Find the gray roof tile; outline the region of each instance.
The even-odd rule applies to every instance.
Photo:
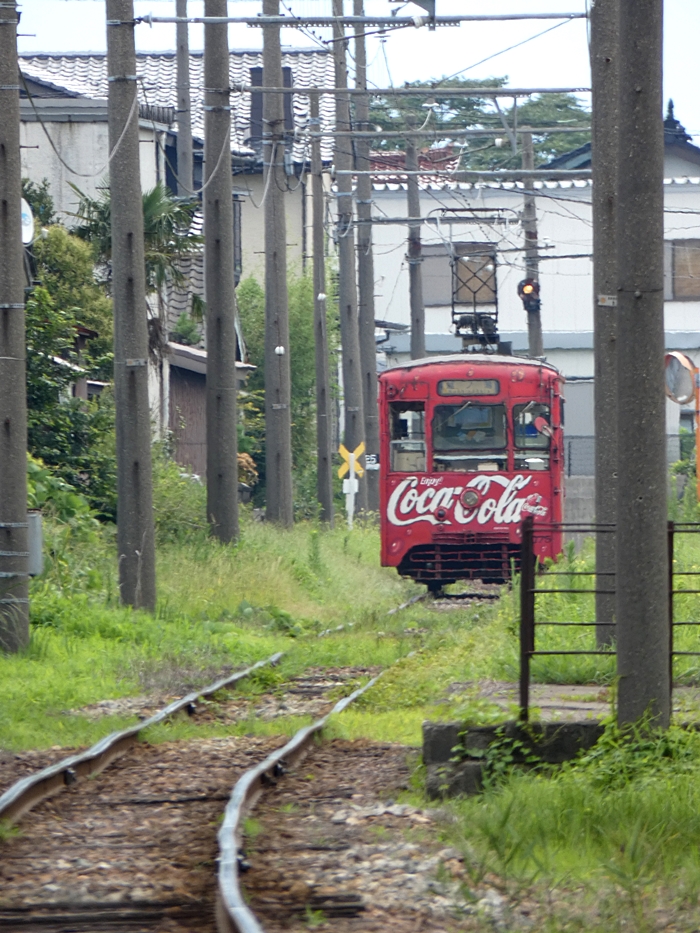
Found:
[[[105,99],[108,93],[106,53],[70,53],[62,54],[42,53],[20,55],[21,70],[28,76],[66,89],[72,95]],[[176,107],[176,57],[174,52],[137,53],[137,73],[144,79],[138,84],[140,104],[162,107]],[[293,84],[298,86],[319,87],[334,85],[333,55],[321,50],[292,50],[283,52],[283,66],[292,67]],[[237,154],[250,156],[254,152],[245,143],[250,127],[250,94],[233,93],[231,97],[232,117],[231,148]],[[190,63],[193,133],[200,138],[204,136],[203,85],[203,53],[190,53]],[[231,85],[250,83],[250,68],[262,66],[262,53],[257,51],[232,51],[229,56]],[[294,94],[293,103],[295,129],[298,133],[306,128],[309,114],[308,97]],[[325,95],[320,98],[323,129],[332,129],[334,124],[334,106],[332,97]],[[299,162],[309,158],[308,144],[298,140],[294,145],[294,159]],[[324,140],[323,158],[331,159],[330,140]]]

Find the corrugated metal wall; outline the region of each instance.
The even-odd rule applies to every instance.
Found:
[[[206,473],[206,379],[205,375],[170,366],[170,428],[173,435],[175,460],[190,471],[204,477]]]

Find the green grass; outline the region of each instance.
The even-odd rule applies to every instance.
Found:
[[[464,852],[474,879],[494,873],[511,885],[511,890],[546,900],[545,891],[563,917],[572,898],[580,915],[588,915],[591,926],[555,926],[551,929],[600,929],[590,918],[607,898],[617,922],[627,919],[635,930],[658,929],[653,924],[653,906],[659,902],[674,911],[697,904],[700,888],[700,735],[673,726],[666,734],[639,733],[627,738],[610,726],[604,739],[588,754],[564,768],[533,772],[513,771],[503,780],[488,786],[483,796],[450,801],[446,805],[451,815],[449,836]]]
[[[387,616],[387,611],[418,590],[390,570],[378,567],[378,531],[373,527],[323,532],[311,523],[301,523],[289,532],[255,522],[245,514],[240,545],[228,548],[194,534],[192,542],[172,541],[158,546],[159,604],[154,616],[118,606],[113,532],[91,528],[88,533],[47,522],[47,571],[32,584],[32,626],[30,646],[22,654],[0,656],[0,747],[14,750],[88,744],[110,731],[135,721],[130,717],[108,717],[96,722],[68,712],[104,699],[157,691],[177,694],[212,681],[223,670],[243,667],[280,650],[288,652],[277,671],[262,671],[241,689],[261,691],[312,666],[386,667],[416,647],[416,638],[402,635],[402,615]],[[291,725],[245,724],[244,731],[285,732]],[[347,630],[319,639],[316,633],[342,623]],[[186,734],[188,725],[161,728],[162,735]]]

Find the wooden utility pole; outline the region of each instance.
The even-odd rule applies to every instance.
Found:
[[[664,375],[664,252],[663,197],[664,133],[662,121],[662,36],[663,0],[620,0],[619,37],[619,144],[617,222],[618,479],[617,492],[617,628],[618,722],[625,725],[649,714],[658,726],[668,726],[670,712],[667,522],[667,480]]]
[[[537,224],[536,201],[532,178],[523,178],[525,185],[523,215],[523,228],[525,240],[525,264],[526,268],[525,277],[539,281],[538,235]],[[543,357],[544,353],[541,318],[540,310],[527,311],[529,356],[534,357]],[[534,155],[533,138],[531,132],[521,132],[522,156],[522,167],[526,170],[534,170]]]
[[[205,25],[204,71],[205,91],[205,163],[204,184],[205,290],[207,309],[207,374],[206,397],[207,447],[207,514],[212,534],[225,544],[238,538],[237,402],[235,304],[232,177],[230,151],[231,124],[228,31],[226,23]],[[205,0],[205,16],[227,16],[227,0]]]
[[[266,440],[266,518],[287,527],[293,525],[293,497],[291,443],[291,389],[287,276],[285,198],[287,183],[284,164],[285,144],[284,107],[282,93],[263,93],[263,135],[265,252],[265,394]],[[263,26],[263,87],[283,87],[282,60],[279,25]],[[279,0],[263,0],[263,16],[279,16]]]
[[[106,0],[107,32],[109,144],[113,156],[110,166],[112,267],[112,286],[114,322],[114,373],[116,413],[117,503],[117,536],[121,601],[132,606],[153,610],[156,602],[154,523],[152,496],[151,429],[148,389],[148,344],[142,196],[140,180],[139,133],[133,0]]]
[[[372,184],[370,174],[358,175],[356,197],[358,226],[357,231],[358,317],[366,450],[366,463],[367,509],[372,512],[379,512],[379,438],[378,389],[376,359],[372,214]],[[367,89],[367,74],[365,24],[355,26],[355,87],[361,89]],[[359,137],[355,144],[355,161],[358,171],[368,171],[370,167],[370,139]],[[369,131],[369,95],[355,96],[356,129]],[[364,0],[354,0],[353,16],[364,16]]]
[[[178,125],[177,142],[177,152],[178,196],[189,197],[193,192],[193,154],[190,85],[189,26],[187,22],[179,22],[176,26],[177,60],[177,121]],[[187,0],[176,0],[176,17],[187,18]]]
[[[617,399],[617,311],[614,303],[617,298],[617,258],[616,219],[618,142],[619,0],[596,0],[590,12],[590,50],[592,85],[592,168],[593,266],[595,401],[595,513],[597,522],[615,526],[617,519],[618,422]],[[596,535],[596,631],[598,647],[612,644],[615,636],[613,625],[615,614],[614,577],[616,562],[616,533],[604,532]]]
[[[0,650],[15,652],[26,646],[29,642],[27,491],[27,436],[23,252],[21,229],[20,119],[16,30],[18,19],[15,3],[11,0],[0,5],[0,422],[3,426],[0,432]]]
[[[410,174],[407,178],[407,191],[409,226],[408,231],[408,251],[411,327],[411,337],[410,350],[412,359],[421,359],[425,357],[425,311],[423,295],[422,278],[421,208],[418,176]],[[406,145],[406,169],[410,172],[417,172],[419,167],[416,141],[410,139]],[[412,218],[415,222],[411,223]]]
[[[344,440],[346,448],[352,453],[364,439],[364,417],[355,266],[355,244],[353,216],[352,178],[350,174],[337,174],[337,223],[339,278],[339,310],[342,352],[343,397],[344,415]],[[336,130],[348,132],[352,129],[348,94],[343,92],[347,87],[346,46],[344,27],[337,21],[333,26],[335,73],[336,99]],[[337,136],[335,144],[335,166],[338,171],[351,171],[353,167],[352,149],[347,139]],[[367,508],[366,483],[361,479],[356,504],[361,511]],[[343,16],[343,0],[333,0],[332,10],[335,17]]]
[[[332,405],[330,385],[326,306],[324,208],[321,143],[320,137],[315,137],[311,144],[312,200],[312,226],[315,357],[316,387],[317,459],[317,497],[321,508],[320,517],[322,522],[333,525],[332,438]],[[310,98],[310,124],[314,131],[320,131],[319,94],[313,94]]]

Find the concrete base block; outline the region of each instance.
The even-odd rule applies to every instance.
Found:
[[[434,799],[464,795],[475,795],[481,792],[483,784],[483,763],[479,761],[467,761],[459,763],[451,764],[429,765],[427,770],[426,787],[426,792],[429,798]]]

